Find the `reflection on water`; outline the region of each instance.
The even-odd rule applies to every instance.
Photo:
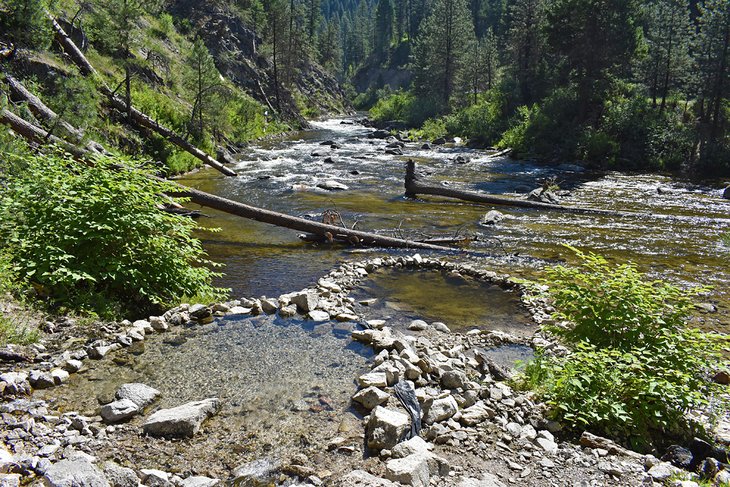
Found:
[[[467,331],[474,328],[503,331],[522,336],[531,334],[535,328],[529,314],[521,304],[518,293],[505,290],[496,285],[476,281],[459,276],[450,276],[438,271],[401,271],[385,270],[378,272],[362,283],[357,294],[358,298],[363,299],[373,297],[379,299],[361,312],[372,318],[390,316],[389,324],[406,324],[415,319],[424,319],[428,321],[442,321],[453,331]]]
[[[386,141],[366,139],[370,129],[334,120],[314,123],[315,130],[247,149],[235,168],[240,176],[228,179],[209,169],[182,178],[183,183],[233,199],[288,213],[316,218],[326,209],[339,210],[348,226],[412,237],[427,234],[453,235],[461,230],[479,235],[481,241],[471,247],[494,254],[493,258],[475,260],[489,268],[533,278],[545,264],[557,260],[574,260],[564,243],[600,253],[617,262],[635,261],[644,272],[665,276],[681,284],[706,284],[716,286],[712,298],[718,305],[722,319],[729,320],[727,260],[730,252],[719,237],[730,230],[730,203],[720,197],[721,181],[700,184],[678,177],[587,172],[570,165],[551,166],[491,157],[486,152],[459,147],[434,146],[431,150],[422,150],[419,143],[407,143],[402,157],[384,154]],[[211,257],[228,265],[222,284],[233,289],[235,295],[275,295],[312,282],[326,270],[341,262],[361,257],[341,248],[318,247],[299,242],[294,231],[252,222],[204,209],[211,217],[202,224],[224,229],[212,237],[217,242],[206,245]],[[540,184],[541,179],[554,177],[568,193],[564,198],[565,204],[644,213],[643,217],[618,219],[602,215],[580,215],[498,207],[508,218],[494,227],[479,226],[480,218],[492,207],[434,198],[412,201],[403,198],[404,161],[410,157],[418,160],[420,176],[427,182],[518,197]],[[348,185],[349,190],[328,192],[315,187],[328,179]],[[459,165],[453,158],[463,153],[471,162]],[[339,149],[319,143],[330,140],[338,143]],[[655,218],[651,214],[674,215],[682,218]]]

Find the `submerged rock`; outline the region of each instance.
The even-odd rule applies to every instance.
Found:
[[[560,204],[560,200],[556,194],[550,191],[543,188],[538,188],[531,191],[528,195],[527,199],[533,201],[544,203],[553,204]]]
[[[185,404],[174,408],[160,410],[151,415],[145,422],[143,426],[144,433],[152,436],[165,437],[191,437],[199,431],[200,427],[205,420],[214,415],[220,410],[220,402],[218,398],[210,398],[204,400]]]
[[[730,200],[730,186],[729,186],[725,188],[722,194],[722,196],[725,200],[726,199]]]
[[[317,184],[317,187],[323,189],[330,191],[335,191],[346,190],[350,188],[346,185],[334,180],[327,180]]]
[[[480,223],[483,225],[494,225],[504,220],[504,214],[496,210],[491,210],[485,214]]]

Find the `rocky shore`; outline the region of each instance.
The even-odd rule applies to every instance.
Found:
[[[369,303],[356,301],[349,293],[365,278],[382,268],[407,268],[415,271],[436,270],[492,283],[522,293],[522,285],[506,276],[466,265],[415,256],[377,258],[342,265],[309,288],[274,298],[244,298],[225,303],[182,305],[158,317],[103,325],[91,339],[67,323],[49,324],[57,336],[44,344],[25,349],[9,347],[5,356],[17,359],[3,362],[0,383],[2,430],[0,434],[0,486],[40,483],[53,487],[92,486],[206,487],[229,482],[235,485],[438,486],[483,487],[569,485],[697,485],[699,479],[667,462],[628,451],[608,440],[585,433],[574,443],[561,436],[562,425],[544,418],[544,408],[530,393],[513,389],[509,380],[514,371],[492,359],[489,351],[509,344],[559,351],[558,347],[538,332],[526,339],[495,331],[476,329],[454,334],[445,323],[414,320],[405,329],[389,326],[387,319],[362,320],[360,311]],[[276,461],[265,458],[231,467],[226,475],[211,475],[197,467],[182,467],[168,456],[181,448],[203,459],[214,454],[199,445],[205,423],[228,405],[217,397],[205,397],[169,408],[158,407],[159,391],[143,383],[125,383],[92,415],[56,410],[47,402],[34,397],[34,390],[62,386],[94,360],[104,360],[140,347],[151,334],[174,334],[175,330],[205,326],[218,320],[257,315],[273,315],[319,323],[324,327],[351,330],[352,338],[372,348],[375,353],[370,370],[354,378],[358,387],[351,400],[360,424],[340,429],[324,442],[308,445]],[[720,486],[730,481],[730,473],[708,444],[701,459],[692,451],[706,478]],[[149,454],[142,466],[118,455],[115,445],[143,439],[159,450],[158,456]],[[524,300],[538,325],[550,314],[545,301]],[[682,452],[666,459],[680,465]]]

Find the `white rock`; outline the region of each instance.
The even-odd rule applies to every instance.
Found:
[[[143,483],[148,487],[171,487],[174,485],[171,481],[171,475],[167,472],[162,471],[157,469],[141,469],[140,472]]]
[[[493,410],[489,409],[482,405],[478,404],[476,404],[461,411],[461,415],[460,422],[468,426],[473,426],[481,423],[495,416],[495,412]]]
[[[185,479],[180,483],[179,487],[213,487],[219,484],[221,480],[202,476],[192,476]]]
[[[430,480],[430,473],[427,455],[417,453],[406,457],[395,459],[388,461],[386,465],[386,472],[385,477],[390,480],[409,486],[416,487],[425,487],[429,486]]]
[[[169,326],[167,322],[161,317],[150,317],[149,323],[153,330],[159,332],[163,332],[169,330]]]
[[[361,387],[387,387],[388,383],[387,377],[385,372],[372,372],[361,375],[358,379],[358,382]]]
[[[327,321],[330,319],[330,315],[326,311],[318,310],[311,310],[313,311],[309,311],[308,316],[312,321],[321,322]]]
[[[83,366],[83,362],[79,361],[81,360],[70,359],[63,364],[63,368],[68,372],[73,373],[78,372]]]
[[[113,487],[136,487],[140,484],[139,479],[133,469],[120,466],[112,462],[106,462],[103,467],[104,473],[106,477]]]
[[[409,416],[403,413],[382,407],[377,405],[371,413],[367,426],[367,443],[369,448],[376,449],[392,449],[404,436],[410,425],[410,421]]]
[[[21,475],[19,474],[0,474],[0,487],[20,487],[20,483]]]
[[[293,304],[289,304],[291,305],[286,305],[281,307],[279,311],[279,316],[283,318],[287,318],[295,316],[297,312],[297,307]]]
[[[250,314],[252,310],[253,309],[241,306],[235,306],[231,308],[230,308],[228,312],[226,314],[230,316],[239,315],[243,315]]]
[[[485,472],[481,479],[471,478],[466,478],[461,481],[456,487],[507,487],[504,483],[500,481],[498,477],[493,474]]]
[[[116,392],[115,397],[118,399],[126,399],[131,401],[140,408],[144,408],[153,402],[160,395],[160,391],[141,383],[129,383],[127,384],[123,384]]]
[[[408,325],[408,329],[412,331],[421,331],[426,330],[430,328],[428,324],[428,323],[422,320],[414,320]]]
[[[542,437],[538,437],[535,441],[545,452],[553,454],[557,453],[558,449],[557,443],[551,440]]]
[[[388,480],[378,477],[376,477],[366,471],[360,470],[354,470],[333,483],[337,487],[398,487],[398,485]]]
[[[455,399],[452,395],[448,395],[447,397],[433,400],[434,401],[427,401],[424,407],[424,413],[423,422],[427,424],[432,424],[436,422],[439,422],[452,417],[458,410],[458,406]]]
[[[264,313],[268,314],[272,314],[276,313],[279,307],[278,300],[270,299],[261,299],[261,307]]]
[[[295,304],[299,310],[305,313],[315,310],[319,301],[319,297],[317,293],[310,291],[302,291],[291,296],[291,303]]]
[[[361,390],[351,398],[362,405],[367,409],[370,410],[384,403],[389,399],[390,395],[377,387],[371,386]]]
[[[442,322],[435,322],[430,325],[436,330],[442,333],[450,333],[451,331],[449,327],[445,324]]]
[[[425,441],[424,439],[419,436],[415,436],[412,438],[398,444],[392,449],[391,454],[393,458],[402,458],[420,452],[427,452],[433,449],[434,445]]]
[[[655,481],[662,482],[667,480],[671,477],[680,473],[681,470],[667,462],[660,462],[649,469],[648,473]]]
[[[141,408],[131,400],[127,399],[119,399],[103,406],[100,413],[106,423],[118,423],[129,419],[140,412],[141,412]]]
[[[59,385],[67,381],[70,376],[68,371],[59,368],[51,370],[50,374],[53,379],[55,384]]]
[[[85,460],[61,460],[48,468],[44,475],[44,481],[47,487],[109,487],[109,484],[102,472],[93,464]]]
[[[386,322],[385,320],[377,319],[373,319],[375,320],[370,320],[366,321],[366,324],[370,327],[374,329],[378,330],[382,329]]]
[[[173,408],[160,410],[151,415],[145,422],[143,426],[144,433],[153,436],[176,437],[191,437],[199,430],[203,421],[218,412],[220,408],[220,401],[216,398],[210,398],[205,400],[189,403]]]

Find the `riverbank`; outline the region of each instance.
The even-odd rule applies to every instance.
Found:
[[[5,383],[3,442],[11,449],[2,468],[24,476],[23,482],[42,477],[55,486],[60,472],[72,466],[74,475],[85,472],[105,486],[101,471],[113,485],[123,485],[135,476],[146,485],[207,485],[238,479],[239,485],[390,485],[397,480],[407,485],[580,485],[586,481],[596,485],[633,485],[678,475],[673,467],[586,436],[584,448],[561,436],[560,426],[542,418],[542,406],[534,402],[530,394],[516,391],[503,380],[511,365],[492,363],[483,352],[508,346],[551,346],[539,332],[522,337],[476,328],[464,333],[449,332],[446,325],[421,321],[390,327],[390,319],[359,321],[372,302],[354,300],[350,294],[364,280],[394,267],[415,272],[447,271],[469,279],[484,280],[520,293],[520,285],[503,275],[481,268],[415,256],[387,257],[345,264],[318,280],[315,286],[274,298],[248,298],[215,305],[185,305],[148,320],[105,325],[100,336],[74,339],[66,332],[58,349],[50,347],[33,357],[33,365],[14,365],[0,377]],[[108,414],[119,405],[119,388],[136,358],[172,343],[181,350],[210,335],[219,340],[236,327],[269,335],[277,328],[296,341],[300,329],[315,338],[309,346],[351,349],[350,334],[373,350],[351,356],[360,372],[343,378],[348,398],[331,397],[326,384],[287,408],[302,416],[303,428],[283,451],[269,438],[257,443],[258,432],[234,422],[237,415],[256,416],[260,411],[240,409],[230,398],[218,398],[214,417],[203,423],[208,413],[194,417],[201,430],[185,440],[169,430],[160,439],[145,426],[160,410],[183,405],[171,392],[125,417]],[[407,411],[393,394],[401,379],[409,380],[425,417],[421,438],[395,445],[411,423]],[[94,408],[73,412],[64,398],[84,375],[90,383],[113,382],[117,398],[97,389]],[[544,303],[532,301],[528,308],[537,325],[548,316]],[[146,384],[151,387],[178,391],[195,382],[183,375],[172,388],[165,384]],[[262,376],[254,380],[275,381],[297,372],[280,363],[278,376]],[[242,377],[234,387],[262,388]],[[214,399],[200,386],[196,400]],[[309,368],[326,369],[328,365],[310,361]],[[206,357],[200,355],[197,367],[205,368]],[[165,352],[155,366],[164,368]],[[102,364],[110,365],[101,378]],[[264,371],[268,361],[261,355]]]

